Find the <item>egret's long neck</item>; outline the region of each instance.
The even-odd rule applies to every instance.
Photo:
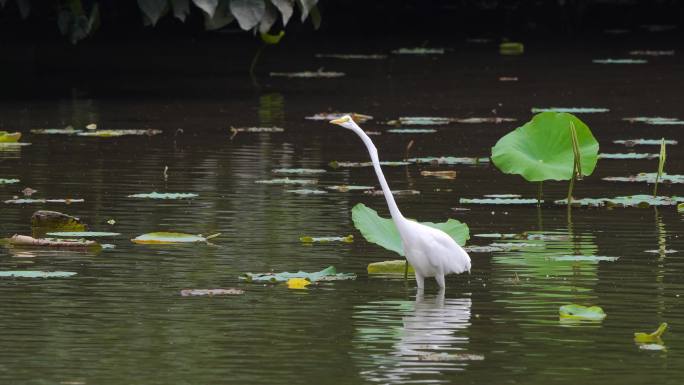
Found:
[[[389,209],[390,213],[395,224],[401,222],[404,218],[399,210],[392,193],[388,185],[381,168],[378,155],[378,152],[374,144],[368,136],[358,125],[354,124],[353,131],[362,139],[368,150],[376,173]]]

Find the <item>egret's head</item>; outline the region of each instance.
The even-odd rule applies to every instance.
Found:
[[[348,129],[354,129],[356,125],[351,115],[344,115],[343,117],[336,119],[330,121],[330,123],[338,125]]]

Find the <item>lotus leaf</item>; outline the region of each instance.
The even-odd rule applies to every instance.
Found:
[[[434,129],[421,129],[403,128],[399,128],[397,129],[391,129],[387,130],[388,133],[401,134],[424,134],[435,133],[438,131]]]
[[[452,121],[458,123],[470,124],[487,123],[493,123],[498,124],[506,122],[513,122],[518,120],[516,118],[500,117],[471,117],[469,118],[453,118]]]
[[[287,178],[279,178],[267,180],[258,180],[254,183],[261,184],[268,184],[299,185],[311,185],[319,183],[316,179],[292,179],[285,177]]]
[[[659,146],[663,143],[662,139],[629,139],[625,140],[614,140],[613,143],[620,144],[624,144],[625,146],[630,147],[637,145],[657,145]],[[665,140],[664,143],[667,145],[676,145],[678,142],[675,140]]]
[[[328,172],[324,169],[318,169],[298,168],[281,168],[272,170],[274,173],[281,174],[295,174],[299,175],[320,174]]]
[[[287,285],[289,289],[300,289],[298,290],[306,289],[306,286],[310,285],[311,283],[310,281],[304,278],[291,278],[287,280]]]
[[[657,254],[671,254],[676,253],[679,251],[672,249],[655,249],[653,250],[645,250],[644,252],[648,253]]]
[[[620,258],[618,257],[599,256],[591,255],[567,255],[563,256],[559,256],[551,257],[552,260],[557,261],[573,261],[590,262],[609,261],[611,262],[616,261]]]
[[[485,194],[484,196],[488,198],[519,198],[522,196],[519,194]]]
[[[359,203],[352,210],[352,218],[355,226],[361,233],[367,241],[375,244],[404,256],[401,238],[399,233],[393,221],[390,219],[380,217],[375,210],[369,208],[363,204]],[[443,231],[453,238],[459,245],[463,246],[469,238],[469,230],[467,225],[458,221],[450,218],[447,222],[440,223],[424,222],[420,222],[424,225],[438,229]]]
[[[598,156],[599,159],[655,159],[659,157],[659,154],[645,153],[600,153]]]
[[[434,48],[417,47],[413,48],[400,48],[392,51],[393,54],[412,55],[439,55],[444,54],[445,51],[444,48]]]
[[[509,239],[513,239],[519,237],[519,235],[517,234],[507,233],[501,234],[503,233],[483,233],[481,234],[475,234],[474,236],[478,237],[487,238]]]
[[[212,237],[204,237],[200,235],[195,235],[183,233],[169,232],[154,232],[141,235],[131,240],[133,242],[137,244],[170,244],[193,243],[207,242]]]
[[[269,76],[274,77],[299,78],[337,78],[345,76],[345,73],[341,72],[327,71],[318,70],[316,71],[288,72],[270,72]]]
[[[664,322],[659,325],[657,330],[651,333],[637,332],[634,333],[634,338],[635,342],[642,343],[649,343],[654,342],[658,343],[662,341],[661,337],[667,329],[668,324]]]
[[[20,132],[14,132],[0,131],[0,143],[14,143],[18,142],[22,135]]]
[[[425,170],[420,172],[421,176],[433,176],[442,179],[455,179],[457,175],[457,172],[453,170],[431,171]]]
[[[84,131],[75,129],[71,126],[68,126],[62,129],[32,129],[30,132],[34,134],[44,134],[51,135],[55,134],[60,135],[72,135],[77,134]]]
[[[572,204],[576,206],[603,207],[639,207],[662,206],[669,206],[676,205],[680,202],[684,202],[684,197],[675,196],[671,197],[660,196],[654,197],[651,195],[635,195],[631,196],[622,196],[611,198],[593,198],[573,199]],[[563,199],[561,200],[556,200],[554,203],[558,205],[567,205],[567,200]]]
[[[311,282],[326,280],[326,281],[339,280],[355,279],[356,275],[351,273],[337,273],[334,266],[331,266],[318,272],[310,273],[301,271],[294,273],[285,272],[277,273],[244,273],[239,278],[251,283],[272,283],[285,282],[292,278],[301,278],[306,279]]]
[[[338,119],[346,115],[352,116],[355,122],[359,123],[363,123],[373,119],[373,116],[367,115],[351,112],[339,112],[327,113],[319,113],[309,116],[304,117],[306,120],[327,121]]]
[[[336,242],[353,243],[353,235],[349,235],[344,237],[337,237],[333,236],[327,237],[319,237],[303,236],[299,238],[301,242],[306,243],[312,243],[323,242],[321,243],[330,242]]]
[[[446,117],[429,117],[412,116],[408,117],[399,117],[397,121],[391,121],[387,123],[389,124],[414,125],[446,125],[451,123],[453,119]]]
[[[150,136],[161,134],[162,132],[161,130],[151,129],[121,129],[119,130],[99,130],[84,132],[80,132],[76,134],[79,136],[96,137],[107,138],[111,137],[132,136],[141,136],[145,135]]]
[[[549,112],[566,113],[573,113],[571,114],[580,113],[602,113],[609,112],[609,108],[602,108],[580,107],[551,107],[547,108],[532,108],[531,111],[533,113]]]
[[[413,163],[428,163],[438,165],[471,165],[484,164],[489,162],[489,158],[462,157],[454,157],[449,156],[445,157],[431,157],[411,158],[406,161]]]
[[[13,184],[18,183],[21,181],[18,179],[4,179],[0,178],[0,185],[5,184]]]
[[[677,208],[678,212],[684,212],[684,203],[679,203],[678,205],[677,203]]]
[[[649,124],[652,125],[684,125],[684,121],[680,120],[676,118],[654,117],[628,117],[622,119],[631,123],[636,123],[636,122]]]
[[[568,305],[564,305],[559,308],[559,315],[561,319],[579,320],[596,321],[601,321],[607,316],[601,307],[595,306],[588,307],[580,305],[574,304],[570,304]]]
[[[184,289],[180,291],[180,295],[185,297],[186,296],[210,296],[233,295],[239,295],[244,294],[244,291],[240,289],[234,288],[222,289],[224,288],[218,288],[216,289]]]
[[[623,182],[645,182],[649,184],[652,184],[656,182],[657,173],[639,173],[639,174],[626,177],[607,177],[601,178],[606,181]],[[664,173],[660,175],[659,182],[680,184],[684,182],[684,175],[669,175]]]
[[[327,186],[328,189],[337,191],[341,192],[354,191],[359,191],[370,190],[374,189],[374,186],[366,186],[346,185],[336,185],[332,186]]]
[[[76,203],[83,203],[85,199],[73,199],[69,198],[63,199],[43,199],[21,198],[15,199],[5,200],[4,203],[11,204],[22,204],[45,203],[63,203],[67,204]]]
[[[460,204],[482,204],[489,205],[487,204],[496,205],[520,205],[537,204],[539,200],[528,198],[471,198],[460,198],[459,201]]]
[[[302,195],[318,195],[327,194],[327,191],[323,190],[315,189],[293,189],[291,190],[286,190],[287,192]]]
[[[369,167],[373,166],[372,162],[353,162],[335,161],[331,161],[329,164],[330,167],[335,169],[340,168],[365,167]],[[403,166],[411,164],[405,161],[380,161],[381,166]]]
[[[490,253],[495,252],[506,251],[506,249],[494,246],[482,246],[470,245],[472,246],[468,246],[464,247],[465,251],[469,253]]]
[[[502,172],[510,174],[518,174],[527,180],[533,182],[548,180],[568,180],[573,177],[574,161],[574,154],[570,126],[574,125],[577,135],[580,154],[582,175],[590,175],[596,166],[598,151],[598,143],[587,126],[578,118],[568,113],[544,112],[534,116],[532,120],[501,138],[492,149],[492,161]]]
[[[170,199],[168,200],[180,199],[193,198],[198,196],[198,194],[192,193],[161,193],[154,192],[150,193],[141,193],[128,195],[128,197],[135,198],[163,199]]]
[[[368,274],[372,275],[375,274],[399,274],[403,275],[406,270],[406,260],[391,260],[385,261],[372,263],[368,264],[367,269]],[[413,268],[409,263],[408,268],[408,273],[415,273]]]
[[[392,190],[391,192],[393,195],[400,196],[415,195],[419,195],[421,191],[415,190]],[[364,191],[364,194],[368,195],[377,196],[384,196],[384,192],[381,190],[367,190],[369,191]]]
[[[648,61],[643,59],[623,59],[625,58],[615,59],[610,58],[606,59],[596,59],[592,60],[593,63],[600,64],[644,64],[648,63]]]
[[[499,52],[501,55],[512,56],[522,55],[524,52],[524,47],[523,43],[517,42],[504,42],[499,45]]]
[[[57,237],[69,237],[78,238],[99,237],[110,237],[122,235],[120,233],[112,232],[107,232],[85,231],[61,231],[59,232],[49,232],[45,234],[47,235]]]
[[[672,56],[676,53],[675,52],[674,50],[634,50],[629,52],[630,55],[639,56]]]
[[[0,277],[28,278],[64,278],[73,276],[78,274],[74,272],[58,271],[0,271]]]
[[[284,129],[279,127],[242,127],[236,128],[232,127],[230,130],[234,135],[240,132],[253,133],[275,133],[284,132]]]

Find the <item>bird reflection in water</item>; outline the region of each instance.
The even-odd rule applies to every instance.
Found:
[[[471,360],[482,360],[483,356],[467,352],[469,339],[466,332],[470,324],[471,298],[445,298],[443,289],[435,296],[426,296],[419,290],[414,301],[402,301],[390,300],[376,301],[358,307],[355,315],[357,335],[354,339],[354,348],[352,354],[357,361],[361,370],[360,375],[368,381],[383,383],[434,383],[447,382],[445,372],[463,370]]]

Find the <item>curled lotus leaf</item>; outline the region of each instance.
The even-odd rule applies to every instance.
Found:
[[[404,252],[400,235],[393,221],[390,219],[380,217],[375,210],[369,208],[363,204],[359,203],[352,210],[352,218],[355,226],[361,233],[367,241],[374,243],[384,248],[395,252],[400,255],[404,256]],[[421,224],[444,231],[460,245],[463,246],[469,238],[469,230],[467,225],[458,221],[450,218],[448,221],[440,223],[425,222],[421,222]]]
[[[503,172],[509,174],[518,174],[528,181],[533,182],[548,180],[567,180],[572,179],[575,159],[570,128],[573,124],[576,130],[581,164],[581,171],[583,175],[591,175],[596,165],[599,146],[590,129],[579,119],[572,114],[552,112],[544,112],[534,116],[532,120],[501,138],[492,149],[492,161]]]
[[[667,329],[668,324],[664,322],[659,325],[657,330],[651,333],[639,332],[634,332],[634,338],[635,342],[642,343],[663,343],[661,338]]]
[[[0,143],[14,143],[18,142],[22,135],[21,132],[16,132],[0,131]]]
[[[206,237],[199,235],[195,235],[183,233],[171,232],[154,232],[141,235],[131,240],[133,242],[137,244],[171,244],[194,243],[206,243],[208,239],[213,238],[219,234]]]
[[[597,306],[591,306],[589,307],[581,305],[575,304],[570,304],[568,305],[564,305],[559,308],[559,315],[561,319],[570,320],[575,320],[598,321],[602,321],[606,316],[606,314],[601,307]]]
[[[128,197],[133,198],[137,198],[160,199],[166,199],[170,200],[181,199],[193,198],[199,195],[195,193],[162,193],[152,192],[150,193],[141,193],[128,195]]]

